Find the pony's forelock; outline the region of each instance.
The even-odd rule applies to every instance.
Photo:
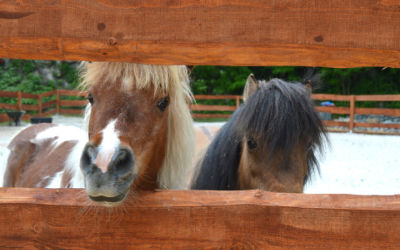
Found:
[[[193,99],[189,84],[188,73],[186,66],[149,65],[126,63],[100,62],[86,63],[81,64],[81,79],[80,89],[87,89],[96,84],[106,83],[109,84],[121,84],[122,89],[127,91],[134,87],[140,89],[149,88],[153,88],[155,94],[161,93],[169,96],[170,100],[168,119],[168,130],[166,150],[166,155],[162,166],[159,172],[158,181],[160,188],[173,189],[179,189],[186,188],[188,176],[192,163],[192,158],[194,151],[194,138],[193,123],[189,107],[187,102]],[[86,125],[90,118],[90,106],[86,110],[85,115]]]

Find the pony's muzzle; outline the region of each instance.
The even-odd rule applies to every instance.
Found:
[[[118,147],[111,156],[100,154],[105,154],[91,143],[87,143],[81,157],[80,167],[85,178],[85,186],[87,194],[93,201],[98,202],[104,205],[108,205],[117,204],[123,201],[126,197],[129,191],[131,185],[136,178],[136,174],[134,172],[134,153],[127,147]],[[98,166],[102,164],[104,166]],[[101,161],[102,159],[105,163]]]

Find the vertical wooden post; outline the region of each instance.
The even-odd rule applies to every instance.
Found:
[[[21,111],[22,109],[22,95],[21,91],[18,91],[17,94],[17,99],[18,97],[17,104],[18,111]]]
[[[42,96],[40,93],[38,96],[38,112],[39,116],[42,116]]]
[[[236,109],[238,109],[240,105],[240,96],[236,96]]]
[[[56,93],[56,113],[59,114],[60,112],[60,92],[57,88]]]
[[[353,131],[354,126],[354,122],[355,106],[355,97],[356,96],[352,95],[350,97],[350,116],[349,127],[350,131]]]

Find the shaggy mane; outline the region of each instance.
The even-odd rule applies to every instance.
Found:
[[[103,62],[86,63],[82,64],[81,75],[82,80],[80,86],[83,89],[87,89],[91,86],[103,82],[107,82],[107,84],[114,84],[122,82],[122,89],[128,91],[133,87],[141,89],[153,87],[155,94],[161,93],[169,95],[170,103],[168,117],[168,130],[166,150],[166,155],[158,177],[158,184],[160,188],[171,189],[185,189],[194,151],[194,138],[193,123],[187,100],[192,100],[193,96],[190,90],[188,74],[186,66],[176,66],[150,65],[127,63]],[[85,111],[85,120],[88,121],[90,116],[90,106]]]

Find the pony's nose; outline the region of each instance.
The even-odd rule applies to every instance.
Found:
[[[81,159],[81,169],[87,174],[93,171],[100,171],[104,173],[108,172],[112,172],[118,176],[118,177],[122,177],[131,173],[133,169],[134,165],[134,155],[132,151],[128,148],[122,147],[117,148],[112,154],[108,154],[99,150],[99,148],[88,142],[82,154]]]

